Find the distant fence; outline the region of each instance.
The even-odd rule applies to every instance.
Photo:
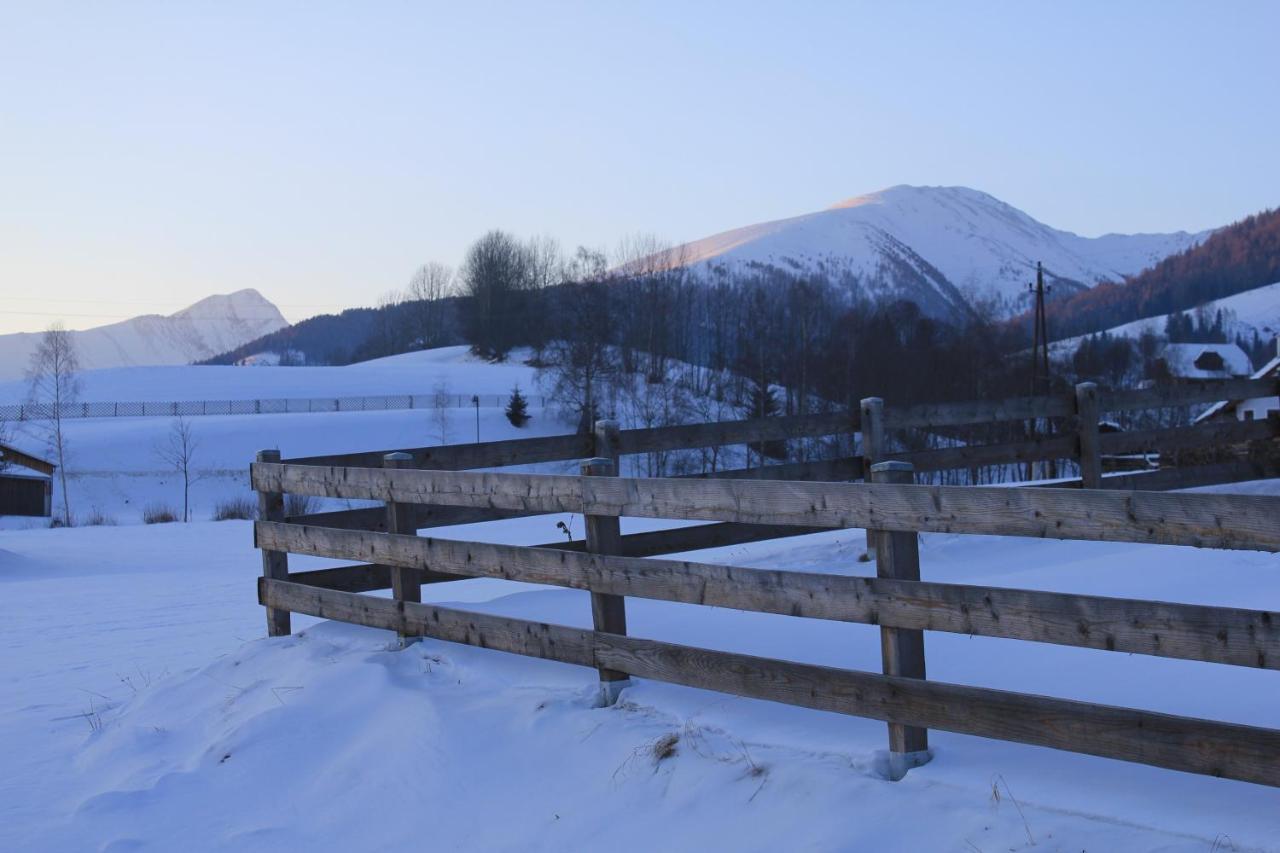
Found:
[[[634,676],[888,722],[891,777],[929,760],[927,728],[1029,744],[1280,787],[1280,731],[1061,698],[940,682],[926,676],[924,631],[942,631],[1273,670],[1280,669],[1280,612],[921,581],[918,532],[940,532],[1280,551],[1280,498],[1213,494],[914,485],[911,463],[893,460],[872,465],[865,483],[756,482],[738,479],[626,479],[613,476],[620,454],[637,449],[638,439],[602,421],[595,436],[546,439],[538,456],[584,448],[601,456],[582,463],[582,476],[423,470],[445,461],[395,452],[375,461],[360,453],[349,465],[281,463],[279,451],[264,451],[250,470],[261,513],[253,532],[264,566],[258,589],[272,636],[290,634],[290,612],[396,631],[405,643],[428,637],[597,669],[604,704],[613,702]],[[871,625],[880,631],[884,674],[696,648],[628,634],[625,596]],[[647,559],[619,531],[622,516],[713,522],[697,530],[759,528],[774,536],[826,529],[864,528],[878,545],[875,578]],[[583,629],[421,603],[421,585],[483,576],[590,591],[593,628]],[[420,526],[540,513],[584,513],[586,540],[528,547],[418,537]],[[285,519],[284,494],[380,501],[381,530],[338,529],[319,517]],[[774,430],[760,421],[686,426],[681,442],[768,435]],[[288,553],[360,562],[336,568],[289,573]],[[454,464],[476,461],[472,448],[436,448]],[[691,542],[669,539],[648,554],[685,549]],[[676,433],[649,430],[646,442],[676,440]],[[844,421],[811,424],[813,431],[849,426]],[[391,587],[391,599],[361,594]]]
[[[348,412],[445,408],[456,409],[478,406],[484,408],[505,407],[510,399],[508,394],[456,394],[438,395],[432,393],[380,396],[361,396],[225,400],[84,402],[61,405],[61,418],[157,417]],[[32,403],[0,405],[0,419],[16,421],[47,420],[53,417],[53,404]],[[529,405],[546,406],[546,396],[525,395]]]

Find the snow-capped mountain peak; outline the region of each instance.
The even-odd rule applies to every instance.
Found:
[[[677,247],[668,255],[691,267],[774,267],[794,273],[821,269],[833,277],[845,277],[870,297],[903,297],[913,299],[929,312],[945,316],[964,311],[978,299],[992,300],[1003,313],[1018,311],[1037,262],[1042,262],[1052,282],[1073,290],[1134,274],[1164,257],[1195,245],[1208,233],[1116,235],[1088,238],[1053,228],[989,194],[965,187],[928,187],[901,185],[843,200],[822,211],[735,229]]]
[[[184,364],[214,356],[289,325],[276,306],[254,289],[244,289],[232,293],[209,296],[168,316],[149,314],[112,324],[71,333],[82,369],[111,367]],[[39,333],[0,334],[0,381],[21,378],[39,339]]]

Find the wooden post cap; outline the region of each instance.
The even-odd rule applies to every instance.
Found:
[[[606,457],[594,457],[580,461],[580,468],[582,475],[603,476],[611,476],[614,472],[614,461]]]
[[[914,472],[914,465],[909,462],[897,460],[892,460],[874,463],[870,469],[871,473],[898,472]]]

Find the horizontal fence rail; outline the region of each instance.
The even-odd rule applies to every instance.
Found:
[[[255,531],[259,546],[266,549],[346,560],[374,560],[377,564],[417,569],[453,577],[486,577],[567,587],[621,595],[821,619],[1017,639],[1165,657],[1212,661],[1249,667],[1280,669],[1280,613],[1081,595],[750,568],[692,562],[597,555],[525,547],[259,522]],[[310,572],[312,585],[326,586],[325,571],[346,579],[346,568]]]
[[[64,404],[58,407],[59,416],[66,419],[126,417],[185,417],[223,415],[281,414],[428,409],[468,409],[478,405],[483,408],[505,407],[509,401],[509,394],[456,394],[438,395],[427,393],[392,395],[220,400],[85,402]],[[38,403],[0,404],[0,420],[25,421],[53,419],[55,413],[54,404]],[[525,395],[530,405],[546,406],[547,397],[539,395]]]
[[[885,410],[885,425],[892,428],[954,426],[993,422],[1068,417],[1076,414],[1075,397],[1071,393],[990,401],[926,404]],[[1197,405],[1235,399],[1263,398],[1277,395],[1277,381],[1270,378],[1239,378],[1114,391],[1100,394],[1099,409],[1104,412]]]
[[[528,513],[571,513],[830,528],[858,528],[1152,543],[1280,552],[1280,497],[1217,494],[1128,492],[1060,489],[1019,489],[995,487],[634,478],[584,478],[560,475],[322,467],[264,462],[253,464],[250,477],[255,490],[342,498],[510,510]]]
[[[1274,730],[1013,692],[782,661],[418,603],[376,598],[266,578],[259,581],[259,599],[265,606],[330,619],[599,669],[603,668],[645,678],[862,717],[1060,749],[1275,786],[1280,785],[1280,732]]]

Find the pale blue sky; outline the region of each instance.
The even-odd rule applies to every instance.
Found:
[[[1276,57],[1280,3],[463,3],[31,3],[0,3],[0,332],[42,328],[59,315],[76,328],[150,311],[168,312],[210,293],[256,286],[292,318],[372,302],[429,259],[457,264],[470,240],[492,227],[606,247],[637,231],[679,241],[754,222],[802,213],[893,184],[963,184],[989,192],[1049,224],[1086,234],[1207,228],[1280,203],[1280,70]]]

